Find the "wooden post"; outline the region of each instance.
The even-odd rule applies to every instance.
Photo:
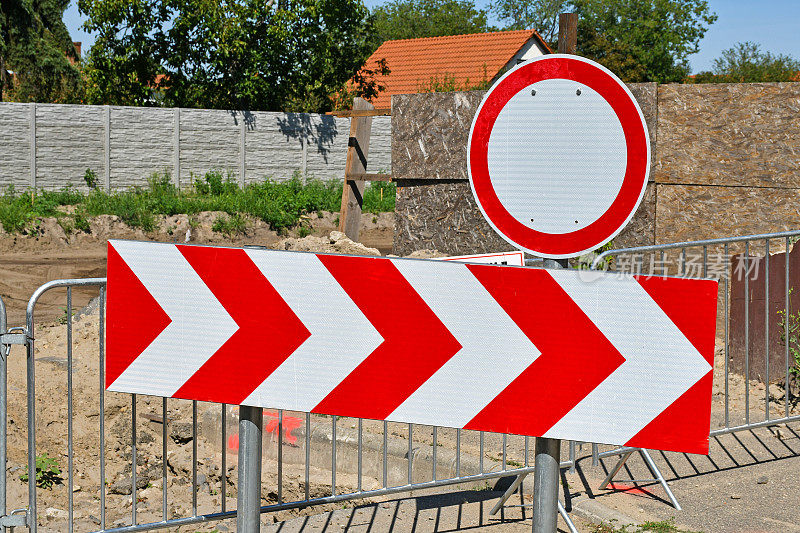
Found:
[[[351,117],[350,132],[345,171],[345,177],[340,215],[339,228],[350,239],[357,242],[359,237],[360,224],[365,184],[364,180],[354,180],[349,177],[366,174],[367,161],[372,122],[372,116]],[[354,98],[353,110],[373,110],[374,106],[362,98]]]
[[[558,53],[565,54],[576,54],[577,48],[577,29],[578,15],[575,13],[560,13],[559,18]]]

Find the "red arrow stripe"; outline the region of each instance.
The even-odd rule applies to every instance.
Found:
[[[213,402],[240,403],[310,336],[311,334],[243,250],[194,246],[178,246],[179,250],[237,324],[239,328],[183,386],[173,396]]]
[[[110,386],[171,322],[169,317],[109,242],[108,247],[107,278],[107,313],[114,319],[107,322],[106,343],[106,387]]]
[[[717,295],[718,285],[716,281],[637,276],[638,282],[713,368],[715,340],[715,326],[717,311]],[[678,449],[690,453],[707,454],[709,447],[710,398],[712,393],[713,371],[709,372],[625,444],[629,446],[637,447],[660,441],[665,449]]]
[[[321,261],[385,340],[379,346],[314,408],[314,412],[383,420],[462,347],[393,264],[387,259],[324,255],[318,255]],[[347,332],[341,332],[345,339]]]
[[[531,435],[542,435],[624,362],[624,358],[550,275],[545,270],[501,268],[488,265],[467,265],[471,272],[540,351],[541,355],[468,423],[464,428],[505,433],[510,432]]]

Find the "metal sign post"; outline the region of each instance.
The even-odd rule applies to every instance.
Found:
[[[260,507],[263,413],[263,408],[239,405],[239,419],[238,482],[237,505],[237,531],[244,533],[257,533],[260,529]],[[225,493],[221,496],[225,499]]]
[[[533,533],[555,533],[557,529],[560,455],[561,441],[557,439],[542,437],[536,437],[535,443],[533,509],[532,527]],[[545,268],[566,268],[569,260],[545,260],[544,264]]]

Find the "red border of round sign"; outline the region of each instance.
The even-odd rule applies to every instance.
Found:
[[[645,122],[637,104],[622,82],[607,69],[586,59],[562,55],[548,55],[522,64],[505,74],[486,95],[476,115],[470,132],[468,166],[470,181],[475,198],[488,221],[506,240],[537,255],[560,258],[579,255],[596,248],[613,238],[628,222],[639,205],[647,183],[650,160],[648,135]],[[592,88],[608,102],[620,120],[627,146],[627,160],[626,171],[620,191],[606,212],[588,226],[569,233],[559,234],[544,233],[525,226],[513,217],[501,203],[492,185],[488,169],[488,144],[492,129],[501,110],[512,97],[532,83],[553,78],[569,79]]]

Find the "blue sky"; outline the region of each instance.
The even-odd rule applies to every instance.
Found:
[[[761,44],[763,50],[790,55],[800,60],[800,0],[772,0],[759,2],[752,0],[710,0],[710,6],[719,18],[711,27],[700,44],[701,51],[690,58],[693,73],[710,69],[714,58],[719,56],[720,52],[741,41],[753,41]],[[86,51],[94,40],[92,36],[80,29],[82,19],[73,0],[65,15],[65,21],[74,41],[83,41],[83,50]],[[381,4],[383,0],[365,0],[366,6],[371,7]],[[477,0],[478,6],[485,7],[490,3],[486,0]]]

